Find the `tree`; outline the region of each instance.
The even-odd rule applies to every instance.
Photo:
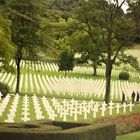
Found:
[[[100,54],[98,53],[100,53],[96,48],[95,46],[94,48],[90,38],[88,34],[82,31],[76,30],[76,32],[74,32],[70,38],[71,45],[73,48],[73,49],[76,53],[80,53],[81,55],[81,57],[79,58],[81,61],[82,62],[87,63],[88,60],[92,61],[92,66],[94,71],[93,74],[95,77],[97,74],[97,68],[100,64],[101,66]]]
[[[129,7],[127,11],[128,11],[128,16],[132,18],[134,21],[135,25],[135,29],[136,35],[135,33],[136,38],[136,40],[135,38],[136,43],[140,43],[140,1],[138,0],[133,1],[135,0],[129,0],[127,1],[129,6]]]
[[[126,48],[130,47],[134,34],[133,25],[134,25],[131,19],[126,17],[126,16],[121,8],[123,4],[124,4],[126,0],[124,0],[120,2],[118,0],[114,0],[113,2],[102,0],[89,0],[87,1],[82,3],[81,6],[76,8],[74,17],[76,21],[75,23],[77,27],[77,29],[83,31],[87,33],[91,40],[93,48],[94,47],[96,47],[96,49],[99,53],[103,63],[104,63],[106,67],[105,78],[106,76],[106,81],[105,102],[108,104],[110,101],[110,94],[111,74],[113,66],[116,62],[117,58],[121,55]]]
[[[70,11],[75,7],[78,5],[80,5],[81,2],[85,0],[53,0],[52,7],[55,8],[65,11]]]
[[[9,2],[10,9],[10,13],[9,18],[12,22],[11,30],[12,34],[12,42],[16,45],[15,60],[17,68],[17,80],[16,89],[16,93],[19,93],[20,77],[20,64],[22,59],[26,56],[26,58],[32,57],[33,59],[35,55],[37,47],[36,47],[39,43],[39,36],[37,33],[39,29],[39,24],[37,16],[37,9],[35,5],[35,0],[11,0],[10,4]]]
[[[60,53],[65,47],[65,46],[69,46],[68,41],[69,34],[71,33],[70,29],[69,24],[71,24],[70,18],[71,16],[69,11],[70,11],[73,6],[71,5],[74,5],[75,1],[67,0],[52,0],[48,1],[43,1],[44,5],[44,8],[42,12],[41,26],[41,35],[43,38],[45,48],[47,48],[46,53],[46,55],[48,55],[52,57],[58,58]]]
[[[0,1],[1,6],[0,4],[0,61],[2,64],[0,67],[0,71],[4,71],[2,70],[6,71],[5,70],[9,72],[14,72],[14,70],[12,66],[9,66],[9,63],[12,58],[13,58],[15,49],[14,50],[14,45],[11,40],[11,33],[10,29],[11,25],[11,21],[7,19],[6,20],[3,16],[4,10],[3,10],[4,8],[3,7],[5,3],[4,4],[4,0]]]
[[[0,71],[5,70],[9,72],[13,72],[13,70],[14,70],[12,66],[9,66],[9,63],[12,58],[13,58],[14,54],[14,49],[13,44],[11,40],[11,36],[10,32],[11,34],[10,30],[11,22],[9,20],[5,19],[4,18],[0,16],[0,61],[2,64],[0,67]]]
[[[74,66],[74,58],[73,54],[65,50],[66,51],[61,52],[59,58],[59,62],[58,67],[59,65],[59,71],[65,71],[65,76],[66,78],[67,71],[73,70]]]

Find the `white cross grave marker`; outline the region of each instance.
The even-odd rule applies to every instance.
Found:
[[[126,107],[127,107],[126,103],[123,103],[122,108],[123,106],[123,113],[126,113]]]
[[[134,104],[133,105],[131,101],[129,105],[128,104],[130,112],[132,111],[132,106],[133,108]]]
[[[101,114],[103,117],[106,109],[107,104],[105,102],[101,105],[102,107],[101,106],[102,114]]]
[[[74,117],[74,121],[77,121],[78,115],[78,108],[76,106],[74,110],[73,109]]]
[[[114,107],[117,109],[117,114],[119,114],[119,110],[121,107],[119,103],[116,103],[118,104]]]
[[[51,118],[50,116],[51,120],[53,120],[54,122],[55,118],[56,116],[57,118],[57,113],[56,115],[54,110],[52,110],[51,113]]]
[[[67,121],[67,115],[69,115],[69,113],[64,109],[61,110],[61,114],[63,117],[63,121]]]
[[[109,114],[112,115],[112,111],[114,107],[113,108],[114,103],[111,101],[109,104],[109,108],[108,106],[109,110]]]

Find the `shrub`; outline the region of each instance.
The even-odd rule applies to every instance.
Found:
[[[63,126],[68,130],[62,130],[61,127],[60,127],[56,125],[46,124],[46,122],[41,121],[41,123],[39,123],[35,121],[36,122],[17,123],[18,124],[12,123],[5,124],[5,123],[0,124],[0,138],[4,140],[9,140],[9,136],[10,138],[10,140],[51,140],[115,140],[116,138],[116,130],[115,125],[111,125],[110,123],[105,124],[101,124],[101,123],[97,125],[96,126],[91,124],[86,126],[80,126],[83,124],[79,124],[78,123],[78,127],[74,128],[70,128],[74,126],[74,127],[77,126],[77,124],[71,123],[65,123],[67,124],[63,125],[63,122],[57,122],[55,123],[63,127]],[[68,124],[68,127],[65,125]],[[20,128],[20,133],[19,131]]]
[[[98,123],[112,123],[116,125],[116,134],[118,135],[122,135],[128,133],[129,133],[140,130],[140,112],[135,112],[137,113],[133,113],[128,115],[120,115],[109,117],[103,117],[105,118],[98,119],[92,123],[95,125]]]
[[[3,95],[4,98],[7,94],[8,92],[9,94],[9,86],[7,84],[1,83],[0,84],[0,91]]]
[[[130,77],[128,72],[121,72],[119,75],[119,79],[122,80],[129,80],[129,76]]]

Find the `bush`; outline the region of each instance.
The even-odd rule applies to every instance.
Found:
[[[96,126],[91,124],[89,125],[80,123],[78,124],[71,123],[67,123],[64,125],[63,126],[63,122],[53,122],[53,124],[55,123],[56,125],[51,125],[51,123],[48,124],[48,122],[42,120],[40,123],[38,121],[33,122],[19,123],[0,123],[0,138],[3,140],[46,140],[115,140],[116,138],[116,129],[115,125],[109,124],[111,123],[101,124],[101,123],[97,125]],[[62,130],[61,127],[59,127],[62,125],[63,128],[71,128],[71,129]],[[74,127],[77,126],[79,127],[73,128],[70,127]],[[65,125],[68,124],[68,127]],[[56,126],[58,125],[56,124],[60,125],[60,126]],[[19,131],[20,128],[20,133]]]
[[[129,80],[129,76],[130,78],[129,73],[125,72],[121,72],[119,75],[119,79],[122,80]]]
[[[7,94],[8,92],[9,94],[9,86],[7,84],[1,83],[0,84],[0,91],[3,95],[4,98]]]
[[[140,129],[140,112],[135,112],[137,113],[133,113],[128,115],[120,115],[109,117],[104,117],[100,119],[98,119],[92,124],[96,125],[98,123],[112,123],[116,125],[116,133],[117,135],[121,135],[129,133],[136,131],[139,131]]]

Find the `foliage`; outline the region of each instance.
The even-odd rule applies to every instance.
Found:
[[[76,53],[80,53],[81,54],[81,58],[78,59],[78,60],[81,64],[82,62],[84,63],[88,61],[88,60],[92,61],[92,66],[94,69],[94,75],[97,75],[96,70],[99,65],[101,65],[101,62],[100,53],[92,43],[92,42],[88,34],[82,31],[76,30],[72,35],[70,41],[71,43],[71,47],[72,45],[73,49]]]
[[[17,56],[18,58],[22,57],[22,58],[26,56],[26,57],[35,56],[35,52],[36,46],[40,43],[39,36],[37,33],[39,29],[39,23],[38,23],[36,7],[32,0],[27,1],[25,2],[23,1],[19,2],[16,0],[11,0],[13,1],[9,4],[11,9],[9,17],[11,19],[12,23],[11,32],[12,30],[12,41],[16,44],[17,48],[17,51],[15,59],[16,59]]]
[[[134,20],[135,26],[135,41],[136,43],[140,43],[140,1],[138,0],[133,0],[135,1],[131,0],[128,0],[128,4],[129,6],[128,11],[128,15],[131,19],[132,17],[133,22]]]
[[[12,43],[11,36],[11,32],[10,28],[12,24],[10,20],[6,19],[5,15],[6,7],[5,0],[1,0],[0,3],[0,61],[2,65],[0,67],[0,72],[3,71],[11,72],[14,73],[14,68],[9,65],[10,60],[14,57],[14,51],[15,53],[14,44]]]
[[[106,69],[106,74],[105,72],[106,80],[106,84],[105,99],[106,103],[108,103],[110,99],[110,87],[112,67],[116,62],[117,58],[121,55],[126,48],[130,47],[133,41],[134,37],[134,25],[133,21],[129,18],[123,13],[122,6],[126,0],[124,0],[120,3],[116,0],[114,0],[114,3],[110,1],[96,0],[87,0],[89,1],[82,2],[81,6],[77,7],[75,11],[74,12],[73,18],[75,19],[75,28],[83,32],[87,33],[88,36],[91,41],[91,46],[96,49],[92,49],[97,51],[95,51],[101,58],[101,62],[105,63]],[[95,52],[91,51],[92,55],[93,54]]]
[[[40,41],[40,38],[38,33],[37,33],[39,30],[39,24],[37,16],[38,7],[37,9],[35,3],[37,1],[33,0],[29,0],[27,1],[25,0],[21,1],[15,0],[13,0],[9,2],[8,5],[10,8],[9,18],[12,22],[11,31],[12,38],[12,42],[16,45],[15,60],[17,67],[17,78],[16,93],[19,93],[20,72],[20,63],[23,58],[34,59],[36,58],[37,47],[35,46],[39,45]]]
[[[1,139],[8,140],[10,139],[8,138],[15,140],[19,139],[24,140],[32,140],[36,139],[42,140],[46,139],[51,140],[87,140],[88,137],[88,139],[101,140],[115,140],[116,136],[115,131],[115,126],[113,125],[105,124],[99,125],[95,127],[94,125],[91,125],[80,127],[75,128],[66,130],[66,132],[62,132],[65,131],[60,129],[62,128],[56,125],[53,125],[54,121],[50,121],[42,120],[40,121],[32,121],[24,123],[15,123],[17,124],[11,123],[1,123],[0,128],[0,135]],[[63,122],[61,122],[61,123],[64,127]],[[20,128],[20,132],[19,134],[19,130]],[[56,124],[58,124],[57,121]],[[58,132],[59,130],[59,134]],[[32,133],[33,132],[35,133]]]
[[[87,63],[88,58],[89,58],[86,53],[82,53],[80,57],[76,58],[75,59],[76,63],[78,64],[82,64]]]
[[[73,70],[74,66],[74,58],[73,54],[67,51],[64,51],[60,53],[58,67],[59,65],[59,71],[65,71],[65,75],[67,71]]]
[[[65,11],[70,11],[71,10],[78,5],[83,1],[85,0],[54,0],[52,6],[62,10]]]
[[[1,71],[5,70],[9,72],[12,71],[12,72],[14,71],[13,67],[9,66],[9,63],[12,58],[13,58],[15,50],[14,47],[14,45],[11,40],[11,30],[10,32],[11,21],[3,18],[4,17],[0,16],[0,62],[2,62],[2,65],[0,67],[0,71]]]
[[[4,83],[0,83],[0,92],[4,95],[1,97],[5,97],[9,92],[9,86],[8,85]]]
[[[140,130],[140,112],[136,112],[138,113],[134,113],[127,115],[120,115],[112,117],[105,117],[97,120],[93,123],[105,123],[109,122],[115,124],[116,124],[116,131],[118,135],[120,135],[136,131]]]
[[[119,79],[122,80],[129,80],[129,73],[127,72],[120,72],[119,75]]]
[[[118,63],[122,63],[123,65],[127,65],[128,64],[132,67],[137,71],[140,72],[140,65],[136,57],[132,56],[133,55],[122,54],[118,56]]]
[[[62,50],[63,52],[63,49],[67,49],[67,46],[69,46],[69,37],[71,33],[71,29],[70,28],[71,24],[71,20],[68,20],[66,23],[65,19],[61,18],[62,11],[54,10],[55,9],[50,9],[50,11],[48,11],[49,15],[49,17],[45,17],[41,19],[41,29],[40,33],[43,39],[43,44],[46,51],[46,55],[52,56],[56,58],[58,58]],[[58,15],[57,16],[57,17],[54,16]],[[51,13],[50,12],[51,10]]]
[[[70,45],[70,41],[69,39],[73,31],[72,24],[73,21],[71,17],[71,9],[72,9],[78,5],[82,1],[80,0],[53,0],[49,1],[43,1],[44,5],[44,9],[42,11],[42,17],[40,22],[41,24],[41,32],[40,32],[43,39],[43,43],[45,47],[46,49],[47,47],[46,54],[48,56],[58,58],[60,53],[64,50],[62,49],[67,49],[67,46],[72,46]],[[73,49],[72,47],[71,49]]]

